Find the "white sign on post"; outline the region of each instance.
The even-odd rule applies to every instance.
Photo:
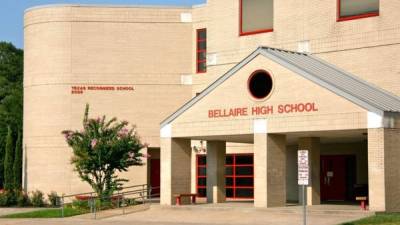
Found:
[[[308,150],[299,150],[298,153],[298,185],[309,185],[309,165],[308,154]]]
[[[299,150],[298,153],[298,184],[302,186],[303,198],[303,225],[307,225],[306,206],[306,194],[305,189],[307,188],[305,187],[309,185],[309,165],[308,150]]]

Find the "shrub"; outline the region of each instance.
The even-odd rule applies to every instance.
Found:
[[[5,191],[1,193],[0,194],[0,206],[6,207],[15,205],[17,200],[16,199],[15,193],[11,191]]]
[[[108,197],[112,195],[114,191],[121,187],[123,183],[129,181],[118,177],[118,172],[127,171],[129,167],[143,165],[143,159],[150,156],[140,151],[148,146],[146,144],[142,144],[138,135],[135,127],[129,128],[127,120],[119,122],[116,118],[107,121],[105,116],[94,119],[88,119],[89,107],[87,104],[86,107],[83,122],[83,131],[78,131],[66,130],[61,133],[65,136],[67,144],[73,149],[73,155],[71,162],[81,179],[89,184],[100,198]]]
[[[13,189],[14,180],[13,179],[13,167],[14,153],[14,149],[12,135],[12,131],[9,125],[6,140],[5,150],[4,161],[4,181],[3,186],[4,184],[4,189],[11,192]]]
[[[42,207],[46,204],[45,203],[43,192],[42,192],[38,190],[37,191],[33,191],[32,193],[31,200],[32,206],[37,207]]]
[[[50,206],[55,207],[59,206],[60,204],[59,198],[60,198],[56,192],[54,191],[51,192],[51,193],[47,195],[48,197],[48,199]]]
[[[21,132],[18,132],[18,137],[16,143],[15,149],[15,153],[13,165],[13,181],[14,181],[13,185],[15,190],[21,190],[22,180],[22,137]]]
[[[90,204],[88,200],[73,200],[72,204],[72,208],[80,210],[86,210],[90,209]]]
[[[18,192],[17,197],[16,195],[16,200],[17,206],[22,207],[26,206],[30,206],[30,200],[28,194],[24,192]]]
[[[88,199],[86,200],[73,200],[71,206],[74,210],[75,209],[82,211],[88,211],[92,209],[95,206],[97,210],[101,210],[114,208],[118,206],[114,205],[111,201],[102,200],[102,201],[99,199]],[[91,205],[94,204],[93,206]]]
[[[129,206],[133,205],[137,205],[138,204],[135,199],[131,198],[133,199],[129,198],[126,198],[128,199],[125,199],[125,204]]]

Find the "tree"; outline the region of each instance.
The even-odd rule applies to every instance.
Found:
[[[91,186],[99,197],[106,198],[119,188],[128,180],[118,178],[116,172],[126,171],[129,167],[137,165],[143,165],[142,158],[147,156],[139,151],[145,147],[141,142],[133,125],[129,130],[127,121],[118,122],[116,118],[107,121],[105,115],[101,118],[93,119],[88,119],[89,109],[89,105],[86,106],[83,122],[83,131],[76,131],[66,130],[61,133],[66,137],[66,141],[73,151],[73,156],[71,161],[80,178]]]
[[[4,176],[4,165],[5,155],[6,139],[8,132],[8,126],[10,126],[13,134],[16,134],[22,130],[23,106],[23,88],[22,84],[23,78],[23,50],[15,48],[11,43],[4,42],[0,42],[0,188],[3,188]],[[12,139],[16,139],[15,135]]]
[[[15,154],[13,166],[13,173],[14,185],[14,189],[19,190],[21,189],[22,185],[22,136],[20,131],[18,134],[18,136],[15,148]]]
[[[8,126],[8,131],[6,139],[5,155],[4,166],[4,186],[5,190],[13,190],[13,164],[14,150],[13,145],[12,132],[10,126]]]

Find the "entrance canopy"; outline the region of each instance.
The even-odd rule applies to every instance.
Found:
[[[332,177],[341,173],[320,165],[320,160],[327,165],[339,162],[339,169],[344,162],[354,166],[357,159],[351,156],[320,156],[329,146],[321,144],[352,142],[361,143],[364,150],[356,153],[365,156],[364,161],[359,159],[367,168],[368,183],[370,210],[391,211],[400,210],[400,198],[396,197],[400,178],[397,163],[400,156],[400,131],[399,126],[400,98],[310,54],[300,53],[265,47],[260,47],[167,118],[161,124],[161,204],[173,204],[175,195],[191,192],[191,140],[207,140],[207,202],[217,203],[224,201],[226,192],[224,173],[225,169],[226,143],[233,142],[246,143],[251,144],[254,156],[254,206],[259,207],[271,207],[284,206],[288,198],[286,178],[289,174],[287,170],[289,164],[294,167],[295,163],[286,163],[292,151],[290,145],[296,145],[294,150],[301,149],[309,150],[311,182],[307,189],[307,198],[302,200],[312,205],[320,203],[322,194],[320,179],[323,178],[323,190],[329,190],[325,186],[329,184]],[[348,165],[349,174],[356,174],[358,170]],[[320,176],[321,168],[325,168],[324,173]],[[357,179],[353,179],[349,184],[354,184]],[[349,154],[350,150],[343,152]],[[330,198],[328,193],[326,199]]]
[[[268,132],[295,132],[304,131],[327,130],[360,129],[393,126],[390,121],[400,109],[400,98],[392,94],[310,54],[300,53],[265,47],[260,47],[218,79],[197,96],[184,105],[161,123],[162,130],[161,135],[177,137],[183,136],[226,135],[233,135],[251,133],[258,129],[257,125],[265,122],[256,119],[268,119]]]

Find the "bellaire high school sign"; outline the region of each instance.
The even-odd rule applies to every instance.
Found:
[[[211,118],[235,117],[247,116],[251,115],[255,116],[260,115],[269,115],[277,113],[278,114],[298,113],[305,112],[314,112],[319,111],[315,103],[296,103],[294,104],[280,104],[276,106],[272,105],[268,106],[241,107],[226,109],[212,109],[208,111],[208,117]]]

